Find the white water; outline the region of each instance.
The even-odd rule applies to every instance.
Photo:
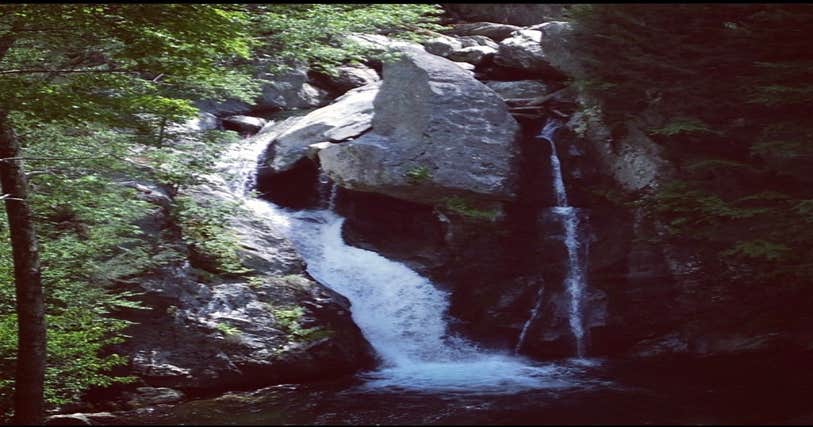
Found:
[[[549,142],[551,150],[550,160],[553,177],[552,181],[556,204],[552,211],[561,219],[564,228],[565,236],[564,242],[567,249],[568,259],[568,266],[565,281],[565,287],[568,293],[570,302],[569,313],[569,324],[576,341],[576,356],[582,358],[585,352],[582,307],[583,296],[586,285],[583,262],[580,260],[579,253],[582,244],[579,238],[579,218],[577,210],[569,205],[562,174],[561,166],[554,141],[554,135],[560,124],[554,120],[549,120],[538,136],[539,139],[544,139]],[[531,324],[538,318],[542,300],[542,289],[540,288],[537,299],[530,316],[523,327],[515,351],[518,352],[524,343],[526,333]]]
[[[254,183],[257,160],[265,148],[260,143],[247,140],[245,146],[233,150],[222,159],[221,170],[232,180],[229,186],[233,193],[242,199],[246,207],[286,234],[306,261],[309,273],[317,280],[351,300],[353,319],[380,357],[382,365],[378,370],[364,374],[365,387],[388,390],[445,391],[483,393],[510,393],[530,389],[573,387],[577,384],[574,375],[581,371],[583,365],[540,364],[521,357],[480,349],[475,344],[449,333],[447,326],[448,295],[428,280],[401,263],[387,259],[374,252],[346,245],[341,235],[344,219],[330,209],[292,211],[250,196],[249,190]],[[330,208],[335,202],[335,187],[330,190]]]

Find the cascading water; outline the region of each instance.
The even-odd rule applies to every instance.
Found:
[[[551,148],[550,160],[553,178],[553,187],[556,204],[552,211],[561,219],[565,236],[564,243],[567,249],[568,259],[565,286],[570,299],[569,324],[576,341],[576,357],[583,358],[585,351],[582,305],[586,283],[584,273],[584,266],[579,254],[582,244],[578,231],[579,227],[579,217],[577,209],[569,205],[562,174],[561,167],[554,140],[554,134],[561,125],[558,121],[549,120],[536,138],[548,140]],[[542,300],[542,291],[540,287],[535,305],[521,332],[516,348],[517,353],[523,345],[527,330],[532,322],[538,318]]]
[[[512,393],[520,390],[568,387],[575,385],[572,375],[581,368],[573,366],[535,363],[524,358],[480,349],[474,344],[449,332],[447,325],[448,294],[403,264],[387,259],[374,252],[346,245],[341,234],[344,219],[332,210],[336,192],[334,187],[329,192],[328,209],[292,211],[251,196],[250,191],[256,177],[252,171],[256,170],[257,159],[265,149],[263,142],[249,139],[246,145],[236,148],[221,160],[221,169],[232,181],[229,187],[257,216],[265,218],[269,225],[281,230],[294,244],[307,263],[309,273],[317,280],[351,300],[352,317],[383,362],[380,368],[364,375],[365,387],[380,389],[401,389],[488,393]]]

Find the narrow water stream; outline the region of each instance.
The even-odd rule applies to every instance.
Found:
[[[552,185],[556,204],[553,209],[564,229],[564,244],[567,250],[567,270],[564,282],[570,300],[569,315],[569,324],[576,343],[576,356],[582,359],[585,355],[585,345],[583,319],[583,300],[586,284],[584,251],[582,250],[585,244],[579,232],[580,219],[579,210],[569,204],[563,177],[560,160],[558,156],[555,141],[555,133],[563,125],[555,120],[549,120],[536,138],[550,143],[550,161],[552,172]],[[530,316],[524,325],[515,348],[516,354],[521,350],[527,336],[527,332],[531,325],[538,319],[543,301],[543,289],[541,286],[536,296],[536,301],[531,311]]]

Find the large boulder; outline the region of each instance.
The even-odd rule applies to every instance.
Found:
[[[571,36],[573,31],[573,27],[571,23],[564,21],[551,21],[545,23],[529,27],[529,31],[538,31],[541,33],[540,44],[541,48],[548,63],[557,70],[571,77],[580,78],[584,73],[582,63],[571,46]]]
[[[536,30],[520,30],[511,37],[506,39],[501,42],[497,53],[493,59],[496,64],[507,68],[518,69],[529,73],[550,76],[557,76],[561,73],[551,65],[544,49],[541,43],[543,32]]]
[[[315,82],[319,84],[333,94],[339,96],[352,89],[380,81],[380,77],[374,69],[360,64],[353,65],[343,65],[332,69],[335,73],[331,75],[326,73],[313,73]]]
[[[384,65],[382,86],[374,101],[373,130],[352,141],[327,147],[318,154],[324,171],[339,185],[346,188],[380,193],[407,200],[430,204],[447,204],[451,198],[460,197],[476,200],[513,200],[516,196],[515,189],[518,125],[498,95],[451,61],[427,53],[421,49],[404,47],[399,50],[398,59]]]
[[[447,57],[453,52],[462,48],[464,48],[462,42],[456,38],[442,35],[427,40],[422,43],[426,51],[438,56]]]
[[[263,74],[259,76],[267,82],[262,88],[262,93],[256,103],[256,108],[262,110],[281,110],[313,108],[323,106],[331,102],[328,92],[311,84],[308,76],[307,69],[303,67],[298,67],[279,74]]]
[[[267,153],[267,163],[273,173],[279,173],[287,170],[308,154],[310,145],[322,142],[340,142],[357,136],[370,129],[373,115],[373,101],[379,90],[380,83],[372,83],[365,86],[351,90],[330,105],[311,112],[294,123],[270,141],[271,145]]]

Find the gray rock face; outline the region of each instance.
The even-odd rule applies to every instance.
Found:
[[[443,36],[438,36],[423,42],[423,45],[426,51],[438,56],[447,57],[453,52],[464,47],[461,41],[453,37]]]
[[[549,86],[542,81],[538,80],[522,80],[518,81],[484,81],[486,85],[497,93],[504,99],[513,99],[538,97],[546,94],[550,91]]]
[[[252,105],[248,103],[235,99],[230,99],[223,101],[217,101],[209,100],[199,101],[194,104],[202,111],[216,116],[233,115],[237,115],[249,113],[252,109]]]
[[[322,168],[338,185],[355,190],[376,192],[421,203],[442,203],[456,195],[467,195],[477,199],[510,200],[516,197],[513,182],[516,172],[514,162],[518,148],[515,142],[519,127],[498,95],[452,62],[414,48],[401,48],[399,60],[384,65],[382,86],[374,101],[373,131],[349,142],[328,147],[318,153]]]
[[[471,36],[463,36],[458,38],[464,48],[467,47],[480,46],[484,46],[492,48],[496,50],[498,48],[499,44],[493,40],[488,37],[479,35],[475,35]]]
[[[425,50],[430,53],[455,61],[468,63],[476,65],[480,63],[486,58],[492,56],[497,52],[498,44],[489,38],[482,36],[478,36],[462,37],[458,38],[446,36],[439,36],[428,40],[423,43]]]
[[[495,63],[504,67],[518,69],[525,71],[537,73],[549,73],[554,71],[547,59],[541,45],[542,32],[533,30],[520,30],[511,37],[500,42],[499,50],[494,59]]]
[[[470,63],[466,62],[461,62],[453,61],[454,65],[455,64],[467,72],[472,76],[474,76],[474,71],[476,67],[476,66]]]
[[[184,394],[180,391],[165,387],[161,387],[157,388],[153,387],[138,387],[134,393],[127,393],[129,399],[128,404],[132,407],[139,407],[160,404],[177,402],[184,399]]]
[[[464,47],[451,53],[448,57],[450,60],[469,63],[475,65],[479,64],[489,57],[493,56],[498,51],[492,47],[476,45],[476,46]]]
[[[256,108],[265,109],[298,109],[320,107],[330,102],[330,95],[324,90],[314,86],[309,82],[307,71],[303,68],[297,68],[278,75],[264,74],[260,76],[270,82],[262,87],[262,94],[256,103]]]
[[[572,26],[569,22],[563,21],[552,21],[530,27],[529,30],[539,31],[542,33],[540,43],[542,50],[547,61],[551,66],[565,74],[572,77],[578,77],[584,74],[582,63],[574,54],[570,46],[570,36],[573,30]]]
[[[502,24],[487,22],[477,22],[473,23],[455,24],[452,34],[463,36],[485,36],[497,42],[499,42],[508,37],[515,31],[521,30],[522,28],[514,25]]]
[[[380,78],[374,69],[361,65],[354,65],[352,66],[346,65],[335,68],[337,75],[328,77],[328,86],[338,94],[343,94],[352,89],[374,83],[379,82]]]
[[[335,103],[311,112],[280,132],[271,142],[271,148],[267,163],[275,173],[283,172],[289,169],[297,162],[307,155],[309,146],[316,143],[325,142],[340,142],[357,136],[370,129],[373,115],[373,101],[380,87],[380,83],[374,83],[354,89],[337,99]]]
[[[423,50],[423,47],[419,44],[412,42],[394,39],[382,35],[372,34],[353,33],[346,36],[343,40],[344,42],[348,42],[364,48],[369,49],[373,52],[382,52],[396,50],[403,48],[415,48]]]

